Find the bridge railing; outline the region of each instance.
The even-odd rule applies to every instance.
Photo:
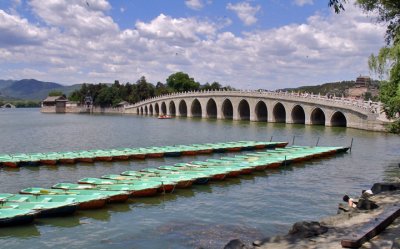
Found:
[[[297,101],[315,103],[339,107],[347,106],[350,109],[369,114],[380,114],[383,109],[381,102],[366,101],[359,99],[340,97],[333,95],[324,95],[308,93],[301,93],[277,91],[243,90],[203,90],[199,91],[177,92],[150,98],[125,107],[127,109],[141,106],[158,101],[176,98],[214,96],[235,96],[258,97],[263,97],[267,96],[273,98],[284,100],[293,100]]]

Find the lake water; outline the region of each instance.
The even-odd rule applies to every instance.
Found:
[[[0,229],[1,248],[175,248],[221,248],[231,239],[238,238],[246,242],[272,235],[286,233],[294,222],[304,220],[316,220],[335,213],[343,194],[359,195],[362,189],[368,189],[374,182],[399,180],[400,146],[400,136],[352,129],[317,126],[276,124],[261,122],[211,120],[181,118],[162,120],[152,117],[105,115],[41,114],[38,109],[0,110],[0,153],[63,151],[85,149],[125,147],[137,147],[246,140],[265,140],[286,141],[299,145],[315,145],[319,137],[320,146],[348,146],[354,137],[352,152],[276,170],[204,185],[195,185],[190,189],[176,191],[172,194],[149,198],[132,199],[127,203],[109,205],[99,210],[80,211],[74,216],[62,218],[38,219],[32,225]],[[99,177],[105,174],[120,173],[124,171],[203,159],[211,157],[217,158],[222,155],[170,158],[153,160],[54,166],[28,167],[17,169],[0,168],[0,185],[2,193],[17,193],[20,189],[28,187],[48,187],[59,182],[75,182],[84,177]]]

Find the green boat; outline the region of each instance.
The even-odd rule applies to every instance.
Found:
[[[162,185],[154,182],[150,183],[137,183],[139,182],[134,183],[133,181],[129,182],[116,181],[107,179],[93,178],[85,178],[78,181],[80,184],[78,185],[86,185],[90,188],[91,187],[108,190],[124,190],[129,192],[132,197],[142,197],[153,196],[157,194],[157,190]]]
[[[159,182],[149,181],[145,182],[140,180],[141,179],[126,179],[122,180],[118,179],[112,179],[92,178],[83,178],[78,181],[79,184],[103,185],[126,184],[136,186],[139,188],[144,188],[142,189],[149,188],[155,188],[159,187],[160,183]]]
[[[163,193],[161,192],[169,193],[173,192],[177,184],[176,182],[166,178],[151,177],[147,177],[145,174],[129,175],[124,175],[111,174],[107,175],[103,175],[101,178],[105,179],[122,180],[131,180],[138,181],[138,180],[145,183],[148,182],[156,182],[158,185],[159,183],[158,192]]]
[[[40,158],[36,156],[32,156],[32,158],[29,154],[19,153],[20,154],[16,154],[12,155],[13,158],[19,160],[18,166],[36,166],[39,164],[40,160]]]
[[[5,167],[9,167],[14,168],[19,167],[20,161],[20,160],[9,155],[1,155],[0,158],[1,165]]]
[[[78,205],[73,203],[51,202],[46,203],[34,202],[23,202],[19,203],[15,202],[3,201],[0,205],[0,210],[5,209],[19,209],[28,210],[26,209],[37,211],[37,217],[52,217],[65,216],[73,214],[77,209]]]
[[[71,189],[66,185],[62,185],[65,187],[61,189],[32,188],[27,188],[20,191],[21,194],[42,195],[64,195],[75,196],[84,195],[93,196],[93,198],[106,198],[107,202],[113,203],[116,202],[125,202],[129,197],[129,193],[125,191],[120,191],[104,190],[98,191],[100,190],[80,189]],[[76,185],[78,184],[73,184]]]
[[[192,183],[197,184],[206,184],[209,182],[211,175],[212,174],[208,174],[205,172],[190,170],[182,170],[182,168],[173,166],[160,166],[159,169],[169,171],[170,174],[174,174],[178,173],[180,175],[187,175],[193,179],[195,181]]]
[[[39,195],[17,194],[0,194],[0,199],[10,202],[29,202],[44,203],[57,202],[71,204],[77,204],[79,209],[95,209],[104,207],[106,203],[106,196],[99,197],[101,196],[87,195],[74,195],[76,196],[68,195]]]
[[[158,169],[148,168],[140,170],[140,173],[144,175],[147,178],[156,180],[167,181],[172,181],[176,183],[176,188],[187,188],[191,186],[192,186],[194,180],[190,177],[182,175],[171,174],[167,174],[166,171]],[[122,175],[126,175],[137,174],[137,172],[135,171],[126,171],[122,173]]]
[[[30,223],[32,223],[34,219],[38,212],[38,211],[33,210],[29,209],[25,209],[5,208],[1,208],[0,206],[0,227],[13,226],[18,225],[22,225]]]

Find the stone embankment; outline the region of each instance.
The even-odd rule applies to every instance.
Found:
[[[254,241],[252,245],[245,245],[239,240],[231,240],[225,247],[225,249],[251,248],[254,249],[318,249],[322,248],[327,249],[337,249],[342,248],[341,241],[346,238],[354,238],[354,234],[362,230],[367,225],[377,221],[388,208],[397,205],[400,207],[400,184],[396,183],[396,187],[392,188],[382,189],[383,191],[368,197],[369,200],[377,204],[379,207],[372,210],[364,210],[357,208],[350,208],[345,205],[339,204],[338,214],[334,216],[324,218],[318,222],[299,222],[294,225],[287,235],[276,236]],[[400,218],[397,218],[382,232],[363,244],[360,248],[379,249],[400,249]]]

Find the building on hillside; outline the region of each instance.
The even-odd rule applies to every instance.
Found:
[[[355,86],[357,88],[366,87],[368,88],[371,84],[371,78],[368,76],[361,76],[361,75],[356,79]]]
[[[45,113],[49,112],[50,113],[65,113],[66,111],[66,104],[68,101],[66,97],[64,96],[48,96],[47,98],[42,101],[41,108],[41,112]]]
[[[377,96],[379,93],[378,89],[374,86],[372,85],[372,81],[370,77],[368,76],[362,76],[360,75],[356,80],[354,87],[352,87],[346,90],[346,95],[351,98],[359,99],[363,99],[367,96],[372,97]]]

